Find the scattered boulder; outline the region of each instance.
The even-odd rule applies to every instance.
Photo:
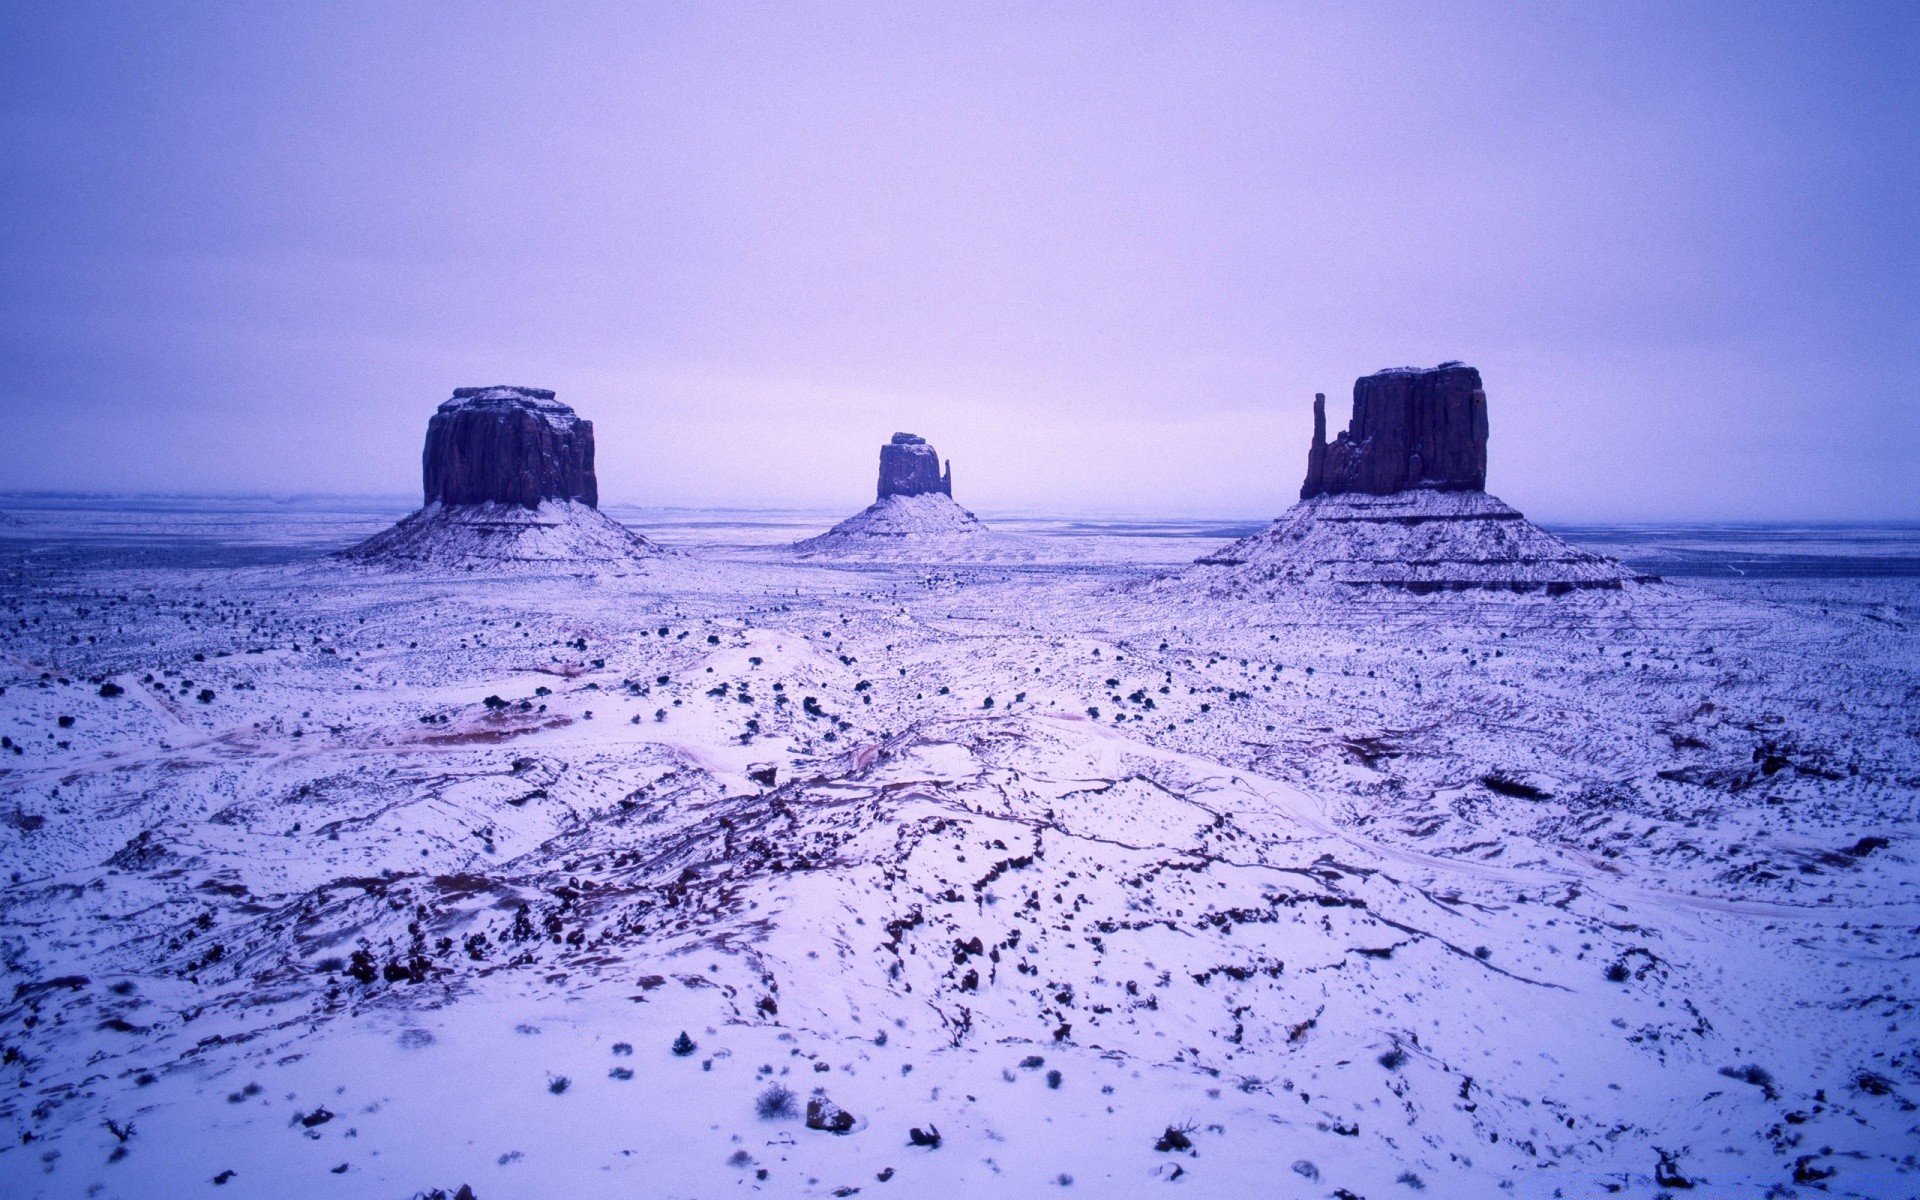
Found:
[[[855,1118],[824,1095],[818,1095],[809,1099],[806,1111],[805,1124],[807,1128],[837,1134],[850,1133],[856,1124]]]

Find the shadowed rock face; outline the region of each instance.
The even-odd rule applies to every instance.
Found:
[[[936,451],[924,438],[908,433],[897,433],[881,449],[877,500],[896,495],[908,496],[935,493],[951,496],[951,467],[949,463],[944,474]]]
[[[1488,426],[1485,394],[1477,369],[1451,362],[1432,369],[1398,368],[1381,371],[1356,380],[1350,426],[1327,444],[1323,394],[1315,397],[1315,428],[1302,500],[1323,494],[1364,493],[1387,495],[1403,490],[1484,491]]]
[[[535,508],[544,500],[567,500],[598,507],[592,422],[578,418],[570,407],[556,401],[551,390],[503,386],[458,388],[430,420],[422,459],[425,504],[475,505],[489,502]]]

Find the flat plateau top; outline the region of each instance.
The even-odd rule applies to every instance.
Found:
[[[452,397],[439,406],[439,412],[447,413],[469,409],[520,407],[556,417],[575,417],[574,411],[570,406],[557,401],[554,390],[502,385],[483,387],[462,387],[454,389]]]

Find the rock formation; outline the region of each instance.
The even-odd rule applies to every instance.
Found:
[[[493,502],[535,508],[544,500],[572,501],[597,508],[592,422],[579,418],[570,406],[558,402],[552,390],[518,387],[458,387],[429,422],[423,456],[425,504],[468,505]]]
[[[566,569],[627,564],[660,552],[658,547],[599,512],[592,425],[544,389],[500,386],[458,388],[430,419],[422,459],[424,507],[391,528],[341,553],[346,559],[381,565],[466,570],[524,567]]]
[[[1486,397],[1478,370],[1453,361],[1432,369],[1392,368],[1358,379],[1354,385],[1351,423],[1330,446],[1325,439],[1324,395],[1316,395],[1314,409],[1315,430],[1300,498],[1358,492],[1382,496],[1409,489],[1482,491],[1485,485],[1488,426]]]
[[[1559,594],[1586,588],[1620,589],[1628,581],[1650,581],[1609,558],[1576,548],[1524,519],[1523,515],[1484,491],[1488,434],[1487,401],[1478,371],[1455,362],[1429,370],[1399,367],[1357,379],[1350,425],[1331,445],[1326,440],[1325,396],[1315,395],[1313,439],[1301,501],[1268,528],[1199,560],[1185,578],[1218,595],[1260,595],[1316,584],[1404,589],[1416,593],[1486,589]]]
[[[890,442],[881,447],[877,499],[883,500],[892,495],[952,494],[950,461],[943,475],[938,454],[925,439],[910,433],[895,433]]]
[[[1024,539],[995,533],[951,498],[951,464],[943,472],[938,454],[925,439],[910,433],[896,433],[881,449],[876,503],[820,535],[795,543],[794,550],[802,556],[889,559],[911,558],[931,561],[1021,554],[1029,550]]]

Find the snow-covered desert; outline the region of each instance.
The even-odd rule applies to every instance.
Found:
[[[1920,0],[1547,0],[467,3],[85,2],[0,4],[0,1200],[1692,1200],[1920,1200]]]
[[[1479,490],[1310,497],[1278,524],[980,521],[932,483],[894,499],[882,501],[826,538],[832,515],[598,510],[590,496],[503,507],[430,503],[388,535],[407,505],[13,498],[1,558],[0,802],[0,1191],[9,1196],[1140,1196],[1399,1196],[1912,1195],[1920,1185],[1920,878],[1912,836],[1920,787],[1920,530],[1896,527],[1539,529]],[[482,402],[575,436],[550,393],[492,388]]]

